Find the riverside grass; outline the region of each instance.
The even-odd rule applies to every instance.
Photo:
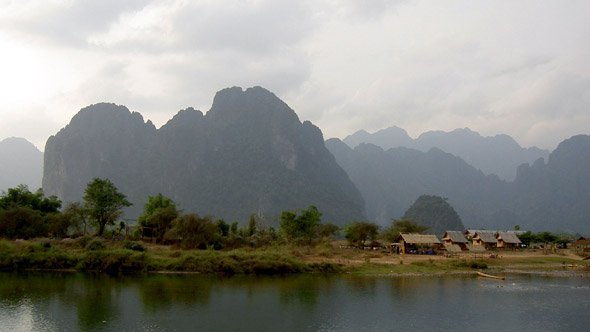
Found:
[[[54,244],[46,245],[47,242],[25,241],[18,243],[2,240],[0,244],[0,270],[8,271],[27,270],[73,270],[87,272],[104,272],[110,274],[154,272],[158,271],[177,272],[188,272],[231,275],[236,274],[280,274],[326,272],[341,272],[341,267],[336,264],[324,263],[307,263],[290,254],[287,250],[272,248],[266,248],[253,250],[239,249],[228,251],[200,250],[171,250],[165,247],[159,247],[155,250],[141,251],[127,249],[116,243],[108,243],[103,247],[95,243],[90,246],[99,248],[93,250],[84,248],[64,247]]]
[[[450,258],[426,256],[403,257],[381,252],[368,252],[360,250],[340,249],[321,243],[314,247],[304,246],[277,245],[254,249],[250,248],[227,250],[182,250],[169,246],[145,244],[141,242],[109,241],[97,238],[82,238],[75,240],[62,241],[42,239],[27,241],[16,241],[0,240],[0,270],[7,271],[30,270],[66,270],[88,272],[99,272],[115,275],[119,274],[161,272],[166,273],[194,273],[230,275],[239,274],[283,274],[306,273],[348,273],[357,274],[428,275],[463,273],[486,268],[496,271],[512,269],[543,271],[554,269],[573,264],[589,270],[588,262],[582,263],[578,260],[563,256],[519,257],[507,259],[473,258],[468,257]]]

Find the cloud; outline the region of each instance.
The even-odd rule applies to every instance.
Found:
[[[361,128],[372,131],[395,125],[405,128],[414,136],[428,130],[469,127],[486,135],[506,133],[525,143],[553,147],[558,141],[590,127],[585,107],[589,103],[590,51],[590,32],[586,27],[590,14],[590,2],[570,1],[567,6],[560,3],[528,1],[510,2],[482,1],[459,1],[448,3],[411,0],[387,1],[321,0],[311,1],[233,0],[227,1],[199,0],[91,1],[49,0],[10,2],[0,7],[0,44],[4,57],[0,64],[0,112],[3,118],[20,116],[11,109],[39,109],[43,117],[59,119],[65,123],[80,108],[99,101],[111,101],[128,107],[161,124],[182,108],[193,106],[207,112],[216,90],[231,86],[264,86],[282,98],[305,120],[311,120],[323,130],[326,137],[343,137]],[[23,125],[27,121],[10,119],[10,123]],[[543,137],[543,130],[555,137]]]

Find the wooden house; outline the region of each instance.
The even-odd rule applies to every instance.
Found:
[[[496,246],[497,248],[506,249],[516,249],[520,247],[521,243],[521,242],[516,233],[512,232],[506,232],[500,231],[496,233]]]
[[[484,248],[487,250],[493,249],[497,247],[496,232],[494,231],[487,231],[479,230],[474,232],[474,234],[472,238],[472,245],[475,246],[479,246]]]
[[[586,236],[581,236],[581,237],[577,239],[574,243],[574,245],[575,251],[579,253],[590,252],[590,237]]]
[[[440,248],[441,244],[440,240],[435,235],[431,234],[416,234],[402,233],[396,238],[396,242],[399,243],[402,251],[402,253],[419,254],[433,254]]]
[[[457,246],[463,251],[469,250],[467,248],[468,241],[463,234],[463,232],[459,231],[447,231],[443,234],[442,239],[442,241],[445,246],[451,246],[449,245]]]

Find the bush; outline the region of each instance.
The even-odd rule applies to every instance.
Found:
[[[481,262],[472,260],[471,261],[465,260],[461,260],[454,263],[454,266],[462,268],[482,269],[486,269],[489,267],[488,266],[485,262]]]
[[[98,239],[93,239],[89,242],[87,244],[85,247],[87,250],[93,251],[100,250],[104,250],[106,247],[103,240],[96,238]]]
[[[121,273],[138,272],[146,271],[148,267],[147,260],[145,254],[123,249],[118,250],[102,251],[92,251],[87,253],[81,258],[76,267],[79,271],[87,271],[104,272],[113,275],[117,275]]]
[[[93,237],[86,235],[75,239],[75,240],[79,247],[82,248],[86,248],[86,247],[91,240],[92,242]]]
[[[147,249],[141,242],[133,241],[125,241],[124,245],[122,246],[126,249],[130,249],[128,250],[143,252],[147,250]]]

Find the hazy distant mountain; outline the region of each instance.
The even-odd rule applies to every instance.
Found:
[[[434,147],[460,157],[469,164],[481,170],[487,174],[495,174],[505,180],[512,181],[516,175],[516,169],[520,164],[533,162],[539,158],[546,158],[550,152],[535,147],[527,148],[522,148],[514,139],[507,135],[498,135],[491,137],[484,137],[468,128],[455,130],[450,132],[432,131],[424,133],[415,140],[408,136],[405,130],[397,127],[391,127],[372,134],[362,130],[345,138],[344,142],[353,148],[361,143],[371,143],[386,149],[398,147],[405,147],[417,149],[423,151],[427,151]]]
[[[403,219],[413,220],[420,224],[420,225],[428,227],[427,232],[441,235],[448,230],[464,231],[465,227],[462,222],[460,217],[451,205],[443,198],[439,196],[429,195],[422,195],[414,202],[404,214]]]
[[[521,219],[526,220],[528,224],[540,228],[552,223],[560,229],[586,233],[590,233],[590,135],[578,135],[564,141],[551,153],[547,163],[540,159],[532,165],[523,165],[518,168],[518,174],[513,186],[515,191],[514,200],[511,208],[519,214]]]
[[[416,148],[417,146],[416,142],[408,134],[404,129],[395,126],[380,130],[372,134],[364,130],[360,130],[351,135],[347,136],[343,141],[352,148],[353,148],[363,143],[370,143],[378,146],[386,150],[399,147]]]
[[[42,187],[41,184],[43,164],[43,153],[36,148],[32,143],[23,138],[12,137],[0,141],[0,192],[21,184],[27,185],[32,192]]]
[[[308,121],[301,123],[294,111],[269,91],[257,86],[244,91],[240,88],[225,89],[216,94],[211,110],[205,115],[191,108],[181,111],[158,130],[149,121],[145,124],[140,114],[130,112],[125,107],[112,104],[96,104],[81,110],[64,129],[48,140],[45,152],[45,167],[43,186],[48,194],[55,194],[67,201],[80,200],[86,184],[94,177],[109,177],[135,205],[129,214],[137,216],[148,195],[160,192],[176,201],[184,211],[211,215],[231,221],[236,220],[244,221],[253,212],[274,221],[282,210],[304,208],[314,203],[324,215],[324,219],[341,224],[363,217],[364,204],[361,195],[324,145],[322,132]]]
[[[518,167],[518,174],[514,182],[505,182],[492,175],[485,175],[458,157],[434,148],[426,152],[404,148],[394,148],[386,151],[372,144],[362,144],[352,149],[338,139],[327,140],[326,145],[365,197],[367,214],[370,219],[385,225],[391,218],[399,218],[417,197],[424,194],[442,196],[454,207],[466,226],[471,228],[506,229],[519,225],[525,229],[571,231],[585,233],[590,232],[590,159],[590,136],[580,135],[564,141],[550,154],[547,164],[541,158],[531,165],[525,164]]]
[[[359,189],[365,198],[367,215],[369,219],[385,225],[390,219],[401,217],[414,201],[420,196],[425,194],[446,197],[457,210],[466,225],[482,225],[488,222],[487,216],[493,212],[493,206],[509,198],[503,196],[507,183],[494,176],[488,176],[466,163],[460,158],[435,148],[425,152],[401,147],[385,151],[381,148],[371,144],[362,144],[352,149],[338,139],[330,139],[325,144]]]

